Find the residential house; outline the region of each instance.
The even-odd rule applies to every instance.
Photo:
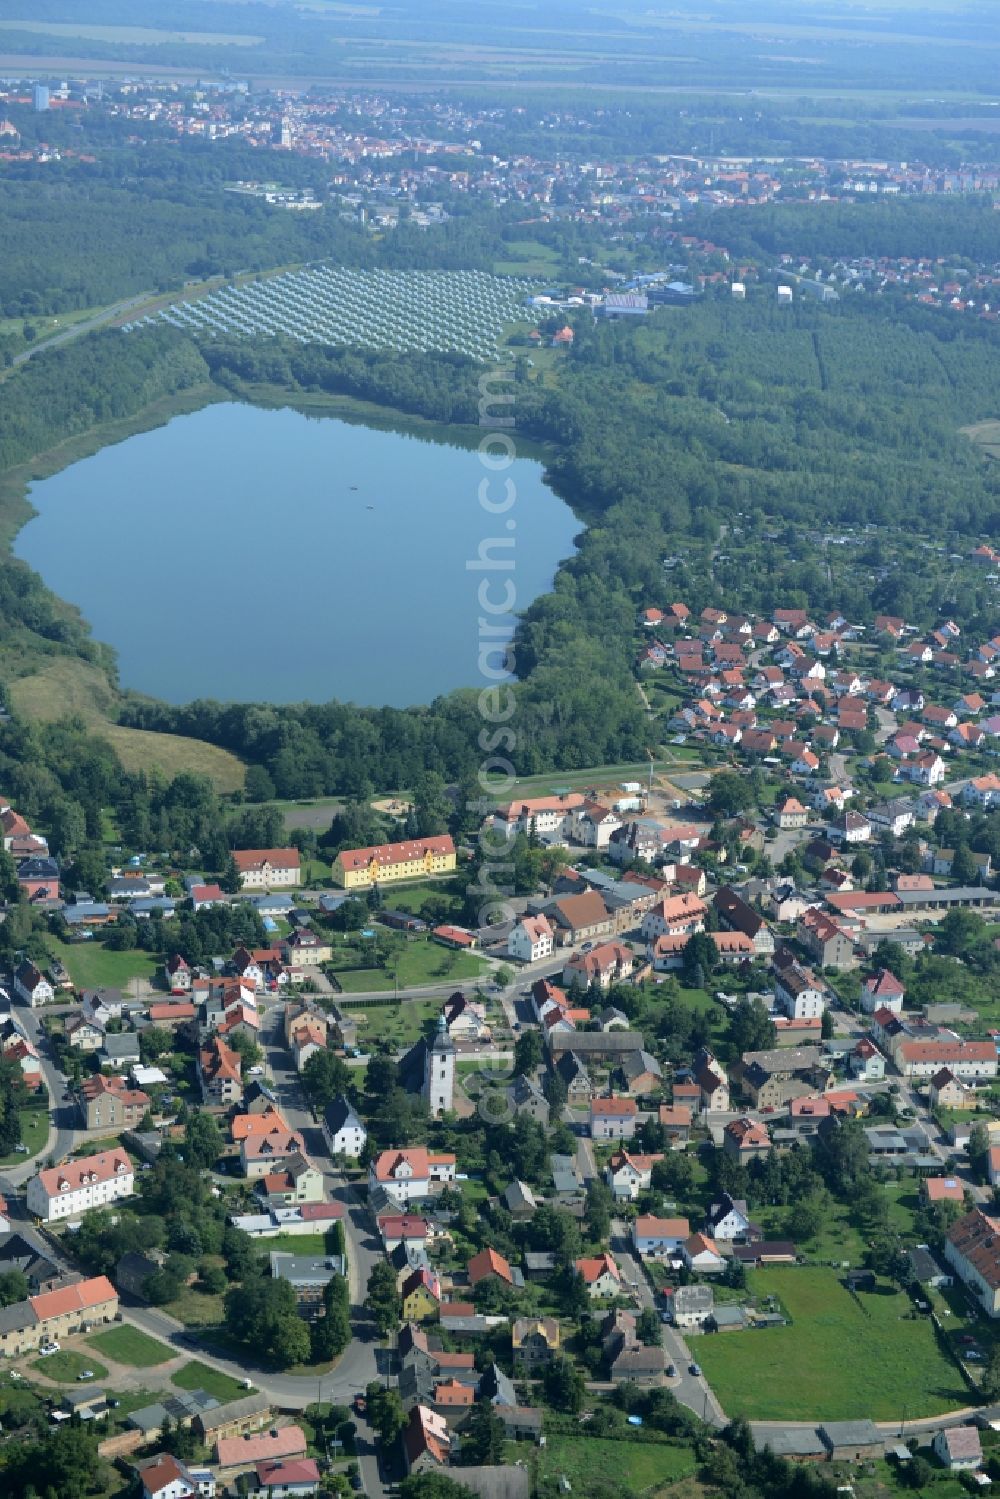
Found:
[[[558,1321],[554,1318],[533,1316],[516,1318],[511,1328],[514,1369],[516,1374],[533,1377],[536,1371],[544,1367],[559,1353],[561,1346],[561,1334]]]
[[[580,1275],[588,1295],[592,1300],[609,1299],[619,1294],[621,1287],[621,1275],[613,1255],[607,1251],[597,1256],[578,1259],[575,1263],[576,1272]]]
[[[324,1139],[331,1155],[358,1158],[362,1154],[367,1138],[367,1131],[361,1119],[347,1099],[342,1096],[328,1105],[324,1113],[322,1126]]]
[[[15,995],[21,1002],[35,1008],[51,1002],[55,996],[54,987],[45,977],[35,964],[26,959],[16,966],[13,977],[13,987]]]
[[[935,1433],[930,1446],[945,1469],[954,1472],[968,1471],[972,1472],[980,1468],[984,1459],[978,1427],[972,1425],[941,1428]]]
[[[606,942],[594,946],[588,952],[576,951],[567,961],[562,972],[562,982],[568,986],[575,979],[587,988],[595,982],[603,989],[614,983],[623,981],[632,975],[636,960],[631,949],[618,942]]]
[[[242,1060],[240,1054],[232,1049],[219,1036],[213,1036],[199,1054],[199,1069],[202,1097],[206,1103],[216,1106],[227,1106],[239,1102],[242,1096],[242,1082],[241,1078]]]
[[[742,1117],[728,1122],[723,1131],[723,1148],[726,1152],[741,1161],[747,1162],[767,1154],[771,1148],[771,1142],[767,1129],[761,1122]]]
[[[713,1240],[703,1233],[693,1233],[680,1247],[680,1256],[683,1262],[690,1271],[697,1273],[711,1274],[718,1273],[724,1268],[725,1262]]]
[[[369,1167],[369,1189],[379,1186],[400,1206],[427,1198],[430,1194],[432,1184],[451,1182],[455,1180],[456,1160],[454,1154],[432,1154],[424,1147],[414,1147],[406,1149],[391,1149],[381,1152]]]
[[[454,843],[450,835],[445,834],[397,843],[341,851],[333,862],[332,871],[334,882],[347,890],[365,889],[403,881],[438,877],[453,872],[456,867],[456,853]]]
[[[0,1357],[19,1357],[52,1341],[69,1337],[83,1329],[112,1322],[118,1314],[119,1302],[118,1295],[108,1278],[102,1275],[45,1291],[0,1310]]]
[[[641,1154],[622,1151],[612,1155],[605,1169],[605,1179],[616,1201],[635,1201],[641,1192],[650,1190],[652,1167],[664,1158],[661,1154]]]
[[[703,1326],[712,1316],[714,1307],[714,1293],[711,1286],[703,1284],[691,1284],[676,1287],[669,1298],[671,1318],[675,1326],[681,1329],[689,1329]]]
[[[717,892],[713,904],[723,926],[729,929],[741,932],[752,941],[757,956],[768,956],[774,953],[775,945],[773,934],[764,917],[745,901],[730,886],[724,886]]]
[[[680,1247],[690,1236],[690,1224],[686,1218],[664,1218],[653,1215],[640,1215],[633,1221],[632,1238],[635,1250],[640,1259],[672,1259],[679,1251]]]
[[[690,891],[682,894],[668,897],[645,914],[640,928],[642,937],[648,944],[653,944],[661,936],[688,936],[704,930],[707,908],[702,900]]]
[[[619,1097],[601,1097],[590,1099],[590,1138],[597,1140],[612,1140],[631,1139],[634,1134],[637,1122],[637,1105],[634,1099]]]
[[[947,1232],[944,1248],[944,1258],[990,1317],[1000,1317],[1000,1218],[990,1215],[982,1207],[976,1207],[955,1222]]]
[[[894,1014],[901,1014],[905,997],[905,987],[889,969],[883,968],[862,980],[860,1000],[862,1009],[865,1013],[873,1014],[877,1009],[885,1009]]]
[[[536,916],[527,916],[514,924],[508,937],[507,946],[508,955],[518,961],[529,963],[538,962],[551,955],[554,949],[554,930],[543,913]]]
[[[613,919],[601,895],[594,889],[579,894],[560,897],[551,903],[546,913],[555,932],[558,945],[576,946],[588,941],[593,942],[612,933]]]
[[[774,990],[776,1002],[791,1020],[809,1020],[821,1018],[826,1007],[825,990],[812,970],[795,962],[780,969],[774,977]]]
[[[81,1083],[76,1100],[86,1129],[102,1128],[114,1131],[136,1128],[151,1105],[150,1096],[138,1089],[130,1089],[121,1077],[106,1077],[101,1074],[91,1074]]]
[[[945,1110],[952,1109],[962,1109],[968,1106],[969,1090],[954,1074],[948,1067],[942,1067],[931,1079],[929,1087],[929,1100],[932,1108]]]
[[[733,1198],[730,1194],[725,1192],[710,1205],[706,1218],[706,1233],[715,1240],[731,1242],[744,1239],[751,1235],[753,1226],[747,1211],[747,1204],[745,1200]]]
[[[301,864],[299,850],[295,848],[235,850],[233,857],[243,890],[260,891],[295,887],[301,883]]]
[[[105,1207],[134,1193],[134,1166],[124,1150],[117,1149],[66,1161],[62,1165],[42,1170],[29,1180],[26,1195],[27,1209],[44,1223],[70,1219],[93,1208]]]

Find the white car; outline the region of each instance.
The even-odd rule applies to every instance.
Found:
[[[91,1380],[95,1378],[95,1374],[93,1370],[85,1369],[80,1371],[76,1377],[78,1381],[82,1382]]]
[[[263,1066],[258,1065],[250,1068],[248,1071],[248,1076],[262,1076],[265,1070]]]
[[[46,1357],[51,1356],[59,1352],[61,1345],[57,1342],[51,1342],[41,1346],[39,1350],[41,1356]]]
[[[16,1381],[23,1380],[24,1376],[18,1370],[9,1370],[8,1375],[9,1379]]]

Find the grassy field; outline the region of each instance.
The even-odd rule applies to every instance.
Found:
[[[123,989],[133,978],[152,980],[156,970],[156,961],[151,954],[137,950],[120,952],[106,950],[96,939],[83,943],[65,943],[51,937],[49,947],[54,956],[64,964],[78,989],[105,988]]]
[[[223,1403],[238,1398],[246,1392],[241,1382],[224,1373],[196,1360],[192,1360],[171,1376],[171,1383],[183,1390],[190,1391],[201,1389]]]
[[[430,881],[423,883],[409,885],[392,891],[391,896],[387,897],[387,903],[395,910],[405,911],[417,916],[422,916],[424,906],[429,898],[448,901],[454,913],[462,906],[462,897],[456,892],[454,884],[449,885],[449,881]]]
[[[923,1318],[907,1319],[913,1307],[907,1296],[884,1288],[855,1300],[842,1286],[837,1272],[819,1266],[755,1271],[748,1280],[755,1296],[776,1295],[791,1320],[790,1326],[762,1331],[710,1336],[699,1340],[697,1358],[728,1415],[761,1420],[845,1420],[868,1416],[876,1421],[929,1416],[969,1404],[970,1395],[957,1369],[938,1347],[931,1323]]]
[[[408,941],[398,956],[398,964],[382,969],[351,969],[348,965],[364,958],[361,950],[347,946],[336,949],[331,967],[345,993],[356,993],[369,991],[392,991],[396,975],[400,989],[479,978],[489,972],[489,964],[475,955],[449,949],[427,939],[416,938]]]
[[[642,1442],[623,1443],[609,1439],[589,1438],[553,1433],[538,1456],[538,1476],[558,1482],[564,1474],[575,1492],[587,1492],[588,1484],[599,1481],[636,1495],[647,1494],[694,1473],[697,1463],[691,1448]],[[509,1462],[523,1456],[523,1450],[512,1444]]]
[[[554,274],[560,263],[561,257],[552,246],[529,240],[506,243],[504,256],[493,263],[494,274],[529,277],[539,276],[544,277]]]
[[[171,1348],[135,1328],[123,1325],[91,1336],[88,1340],[89,1345],[114,1362],[131,1367],[140,1368],[153,1367],[168,1361],[176,1356]]]
[[[61,1350],[52,1356],[38,1358],[29,1366],[32,1370],[60,1383],[75,1383],[79,1374],[88,1369],[92,1371],[96,1379],[104,1379],[108,1373],[106,1366],[87,1355],[71,1350]]]
[[[219,1327],[223,1320],[223,1307],[224,1295],[199,1292],[192,1285],[183,1288],[179,1296],[163,1308],[166,1313],[191,1328]]]
[[[32,674],[10,681],[9,689],[12,705],[24,717],[48,723],[69,715],[81,716],[91,731],[99,733],[111,743],[126,769],[132,772],[160,770],[168,779],[183,771],[209,776],[218,791],[226,793],[242,789],[245,773],[244,764],[228,752],[198,740],[120,726],[114,722],[114,696],[106,678],[98,667],[68,656],[51,659]]]
[[[413,1045],[424,1033],[440,1012],[440,1004],[437,1000],[406,1001],[399,1005],[380,1005],[351,1010],[345,1007],[346,1013],[353,1016],[358,1024],[358,1044],[363,1051],[371,1041],[388,1041],[402,1048]]]
[[[302,1256],[324,1257],[329,1252],[325,1235],[322,1233],[297,1235],[293,1234],[281,1234],[261,1241],[261,1247],[269,1254],[273,1251],[290,1253]]]
[[[0,1166],[6,1166],[25,1162],[44,1148],[48,1137],[49,1125],[49,1116],[46,1109],[32,1108],[20,1109],[22,1143],[27,1146],[27,1152],[13,1152],[0,1157]]]

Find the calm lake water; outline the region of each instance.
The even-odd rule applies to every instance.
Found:
[[[480,686],[477,590],[485,574],[466,569],[485,538],[514,537],[514,571],[490,573],[490,601],[505,601],[504,578],[513,576],[519,609],[549,587],[559,561],[571,553],[580,522],[542,480],[542,465],[525,457],[491,480],[488,498],[501,502],[507,476],[516,484],[516,504],[501,516],[489,516],[478,501],[485,470],[477,451],[334,418],[221,402],[105,449],[31,488],[31,501],[39,513],[19,534],[14,548],[56,593],[78,606],[98,638],[116,648],[122,684],[177,704],[201,697],[279,702],[340,700],[402,706],[421,703],[457,686]]]

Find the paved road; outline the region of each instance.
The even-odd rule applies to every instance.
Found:
[[[15,1008],[17,1016],[39,1053],[43,1078],[49,1094],[50,1127],[44,1148],[21,1164],[9,1167],[3,1173],[5,1183],[12,1187],[20,1187],[37,1172],[40,1163],[52,1158],[60,1160],[71,1152],[79,1138],[85,1138],[85,1132],[77,1128],[79,1116],[74,1104],[64,1101],[63,1097],[68,1085],[65,1076],[56,1068],[50,1045],[41,1025],[42,1016],[47,1011],[35,1011],[19,1004]]]
[[[695,1361],[685,1339],[671,1325],[661,1324],[661,1338],[667,1363],[674,1366],[676,1374],[667,1379],[667,1385],[677,1400],[707,1424],[721,1428],[727,1424],[727,1417],[705,1378],[691,1373],[691,1365]],[[627,1225],[623,1219],[612,1219],[610,1243],[628,1290],[633,1294],[640,1308],[659,1311],[644,1269],[634,1253]]]
[[[33,345],[13,358],[10,369],[15,369],[25,363],[37,354],[59,346],[109,324],[150,300],[152,293],[143,294],[118,302],[89,318],[76,323]]]

